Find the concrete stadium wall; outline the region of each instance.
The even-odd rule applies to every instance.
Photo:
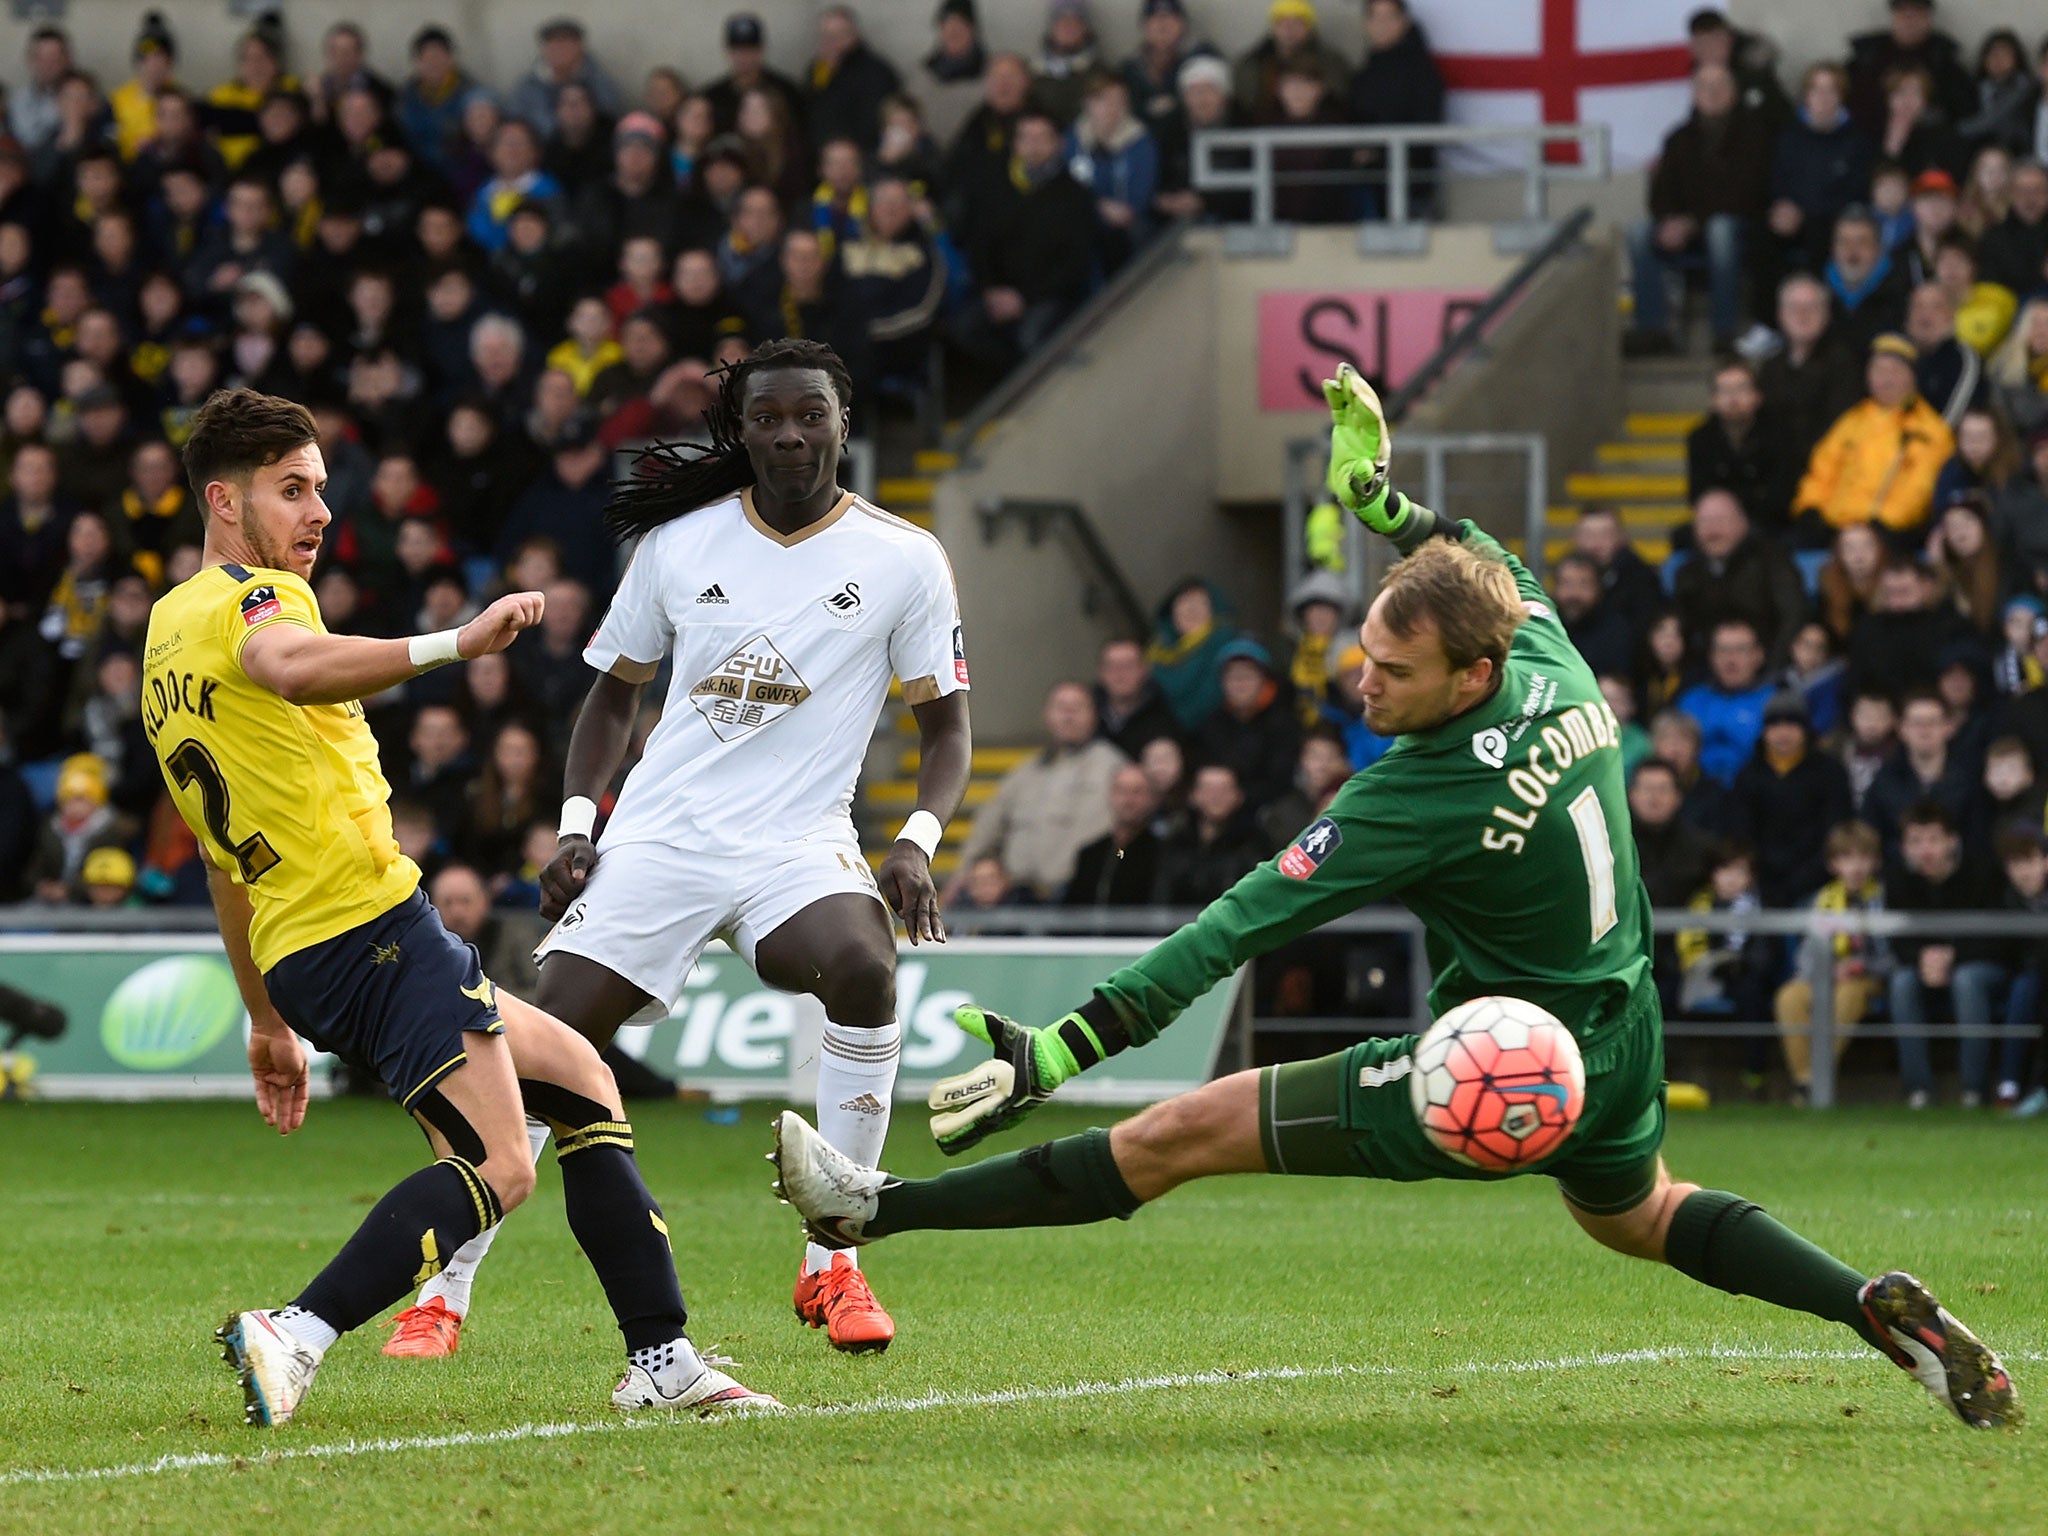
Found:
[[[1184,573],[1208,574],[1255,625],[1270,626],[1281,575],[1276,523],[1268,510],[1282,495],[1286,444],[1322,426],[1321,410],[1268,411],[1260,409],[1258,306],[1264,292],[1385,292],[1408,288],[1491,290],[1516,263],[1494,251],[1488,228],[1446,226],[1435,230],[1426,256],[1361,259],[1351,230],[1302,230],[1292,259],[1230,258],[1213,230],[1188,236],[1181,258],[1161,272],[976,445],[960,467],[941,478],[933,501],[937,530],[954,557],[978,693],[977,727],[995,741],[1031,735],[1043,689],[1062,677],[1088,675],[1097,643],[1123,627],[1107,604],[1086,612],[1081,564],[1057,536],[1034,544],[1014,525],[985,540],[979,506],[1006,497],[1080,502],[1139,597],[1147,605]],[[1512,369],[1478,367],[1457,375],[1420,424],[1445,430],[1540,430],[1556,434],[1558,470],[1612,425],[1619,408],[1613,246],[1605,242],[1558,269],[1502,324],[1488,352],[1517,359]],[[1475,502],[1491,523],[1519,513],[1520,501],[1502,498],[1502,508]],[[1530,389],[1537,376],[1563,381],[1565,387]]]
[[[1084,611],[1082,566],[1056,534],[1033,545],[1020,527],[1006,526],[988,543],[977,508],[984,500],[1012,497],[1079,501],[1143,604],[1149,605],[1176,579],[1189,572],[1216,574],[1235,593],[1239,572],[1271,569],[1278,556],[1264,528],[1248,529],[1214,512],[1219,453],[1216,437],[1215,262],[1194,248],[1160,273],[1061,371],[1044,382],[984,437],[961,467],[941,478],[934,497],[935,528],[954,558],[976,690],[976,731],[992,741],[1035,736],[1040,699],[1062,677],[1090,677],[1098,643],[1128,628],[1108,601]],[[1266,590],[1274,577],[1244,580],[1246,593]]]
[[[1214,318],[1220,393],[1215,427],[1221,449],[1215,497],[1226,502],[1268,501],[1279,496],[1286,443],[1320,420],[1320,410],[1262,411],[1259,390],[1259,296],[1268,290],[1352,292],[1426,288],[1489,291],[1512,270],[1517,260],[1494,251],[1490,228],[1483,226],[1435,226],[1425,256],[1361,258],[1352,228],[1301,228],[1292,255],[1281,259],[1222,257],[1219,238],[1204,234],[1201,247],[1217,268]]]
[[[1561,256],[1548,267],[1482,345],[1482,356],[1453,371],[1442,387],[1412,410],[1405,425],[1417,430],[1437,432],[1537,432],[1545,437],[1548,451],[1549,497],[1555,501],[1566,475],[1585,465],[1622,415],[1620,317],[1613,297],[1621,275],[1620,242],[1610,229]],[[1521,537],[1525,530],[1525,500],[1510,475],[1519,476],[1519,457],[1512,464],[1452,466],[1454,485],[1462,491],[1452,511],[1472,518],[1502,539]],[[1485,366],[1486,358],[1499,359],[1501,366]]]

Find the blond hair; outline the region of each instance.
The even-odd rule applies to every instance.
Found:
[[[1383,581],[1379,611],[1383,622],[1397,637],[1408,638],[1424,623],[1434,624],[1450,668],[1463,671],[1482,658],[1490,660],[1496,675],[1503,669],[1511,642],[1527,611],[1512,572],[1504,561],[1458,542],[1432,538],[1393,567]]]

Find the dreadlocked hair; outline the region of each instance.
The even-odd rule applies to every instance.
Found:
[[[780,339],[765,343],[743,360],[712,371],[720,380],[718,394],[705,420],[710,443],[656,442],[638,454],[629,475],[615,482],[602,521],[613,538],[621,543],[757,483],[755,469],[740,437],[743,404],[747,382],[755,373],[780,368],[816,369],[825,373],[842,408],[851,404],[853,392],[849,370],[831,346],[805,339]]]

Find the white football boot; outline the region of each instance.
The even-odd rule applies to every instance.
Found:
[[[310,1388],[323,1356],[276,1322],[271,1311],[253,1310],[231,1315],[213,1335],[222,1348],[224,1360],[236,1369],[245,1396],[245,1423],[275,1428],[293,1417]]]
[[[822,1246],[837,1249],[859,1246],[870,1240],[864,1234],[865,1224],[875,1217],[878,1194],[890,1177],[879,1169],[863,1167],[833,1147],[796,1112],[785,1110],[774,1121],[774,1150],[768,1157],[779,1171],[774,1190],[802,1216],[808,1233]]]
[[[748,1389],[711,1363],[732,1364],[716,1357],[699,1357],[685,1339],[669,1358],[652,1369],[631,1363],[612,1395],[613,1406],[622,1409],[653,1408],[694,1411],[701,1416],[737,1409],[779,1409],[783,1406],[773,1396]]]

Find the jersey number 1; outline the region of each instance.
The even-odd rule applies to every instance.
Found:
[[[1618,922],[1613,849],[1603,809],[1594,788],[1589,786],[1571,801],[1569,810],[1580,844],[1589,887],[1591,943],[1598,943]]]
[[[217,762],[200,742],[187,738],[170,753],[165,762],[180,790],[197,783],[201,793],[203,819],[212,838],[237,861],[244,884],[253,883],[281,861],[264,834],[256,832],[237,842],[229,828],[230,796]]]

